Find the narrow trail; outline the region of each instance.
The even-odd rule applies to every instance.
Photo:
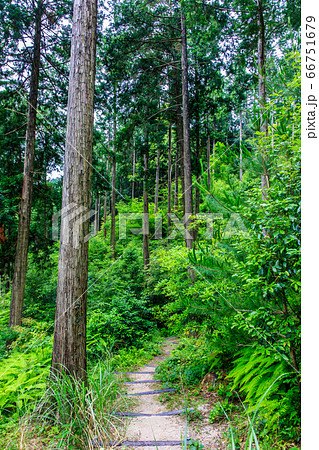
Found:
[[[128,426],[125,440],[122,444],[122,448],[127,450],[138,448],[142,450],[164,450],[181,450],[184,448],[181,444],[185,437],[186,416],[182,414],[183,410],[168,411],[167,407],[160,402],[158,398],[160,393],[174,391],[174,389],[167,390],[163,390],[161,383],[154,379],[155,370],[159,363],[168,357],[172,349],[177,345],[176,338],[169,338],[165,340],[163,348],[163,356],[152,358],[154,359],[135,372],[127,373],[130,377],[131,381],[127,383],[127,394],[135,397],[139,401],[133,412],[124,414],[132,418]],[[227,448],[223,442],[223,438],[222,434],[225,430],[222,426],[210,424],[207,419],[203,419],[197,426],[188,424],[187,429],[187,437],[198,441],[204,445],[205,450],[223,450]],[[205,408],[203,404],[203,413]]]
[[[168,411],[166,407],[158,400],[159,393],[163,392],[161,384],[154,379],[155,370],[158,364],[169,356],[170,351],[176,346],[176,338],[171,338],[165,340],[164,351],[164,355],[160,357],[156,357],[148,364],[144,366],[136,373],[129,374],[132,381],[127,383],[128,390],[128,394],[136,396],[138,403],[133,412],[133,416],[127,430],[125,446],[126,449],[136,448],[148,450],[156,450],[155,441],[159,449],[164,450],[182,450],[181,441],[185,434],[185,416],[179,417],[180,411]]]

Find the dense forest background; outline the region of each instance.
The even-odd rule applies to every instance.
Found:
[[[175,335],[181,337],[181,352],[162,365],[161,376],[169,383],[196,387],[209,372],[217,376],[222,409],[212,413],[212,421],[225,419],[224,414],[242,408],[241,415],[256,415],[256,432],[265,448],[292,448],[300,443],[300,3],[296,0],[212,0],[158,1],[128,0],[108,2],[104,0],[98,3],[92,175],[88,197],[90,201],[86,342],[88,374],[112,355],[110,374],[117,366],[130,367],[157,350],[156,342],[164,336]],[[57,292],[60,219],[61,214],[72,19],[72,1],[6,0],[0,4],[0,245],[0,437],[14,447],[19,422],[34,410],[46,391],[51,361]],[[42,436],[65,436],[66,417],[55,426],[51,415]],[[62,448],[89,448],[78,444],[67,444]],[[80,218],[83,211],[73,210],[73,217]],[[24,253],[28,261],[24,280]]]

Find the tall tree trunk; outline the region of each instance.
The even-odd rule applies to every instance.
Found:
[[[168,215],[167,224],[167,235],[169,235],[170,230],[171,226],[171,222],[170,215],[172,211],[171,205],[172,189],[172,157],[171,153],[172,147],[172,127],[170,122],[169,126],[169,130],[168,149],[168,186],[167,211]]]
[[[214,179],[214,175],[215,171],[214,168],[215,160],[215,156],[216,148],[215,150],[216,144],[216,118],[214,114],[213,123],[213,148],[212,155],[213,165],[211,173],[211,183]]]
[[[112,258],[114,259],[116,258],[115,237],[116,214],[115,201],[116,203],[116,151],[115,147],[116,131],[116,119],[114,119],[113,133],[114,139],[114,144],[112,162],[112,182],[111,205],[111,244]]]
[[[183,108],[183,128],[184,160],[185,205],[185,226],[186,230],[185,237],[186,247],[192,250],[194,238],[192,230],[190,229],[191,223],[191,217],[193,213],[192,178],[191,159],[190,136],[189,111],[188,81],[187,45],[185,18],[182,11],[181,16],[182,44],[182,86]]]
[[[94,217],[94,235],[95,237],[98,233],[98,198],[96,197],[95,201],[95,205],[94,212],[95,210]]]
[[[266,61],[265,48],[265,29],[263,13],[263,6],[261,0],[257,0],[258,16],[258,85],[259,95],[260,117],[261,122],[260,131],[263,133],[267,134],[267,122],[265,113],[266,105],[266,80],[265,65]],[[265,157],[263,153],[261,153],[263,168],[264,173],[261,176],[262,197],[265,199],[267,195],[267,190],[269,187],[269,180],[265,162]]]
[[[195,149],[196,171],[196,181],[199,182],[200,170],[200,119],[199,96],[199,85],[198,68],[196,58],[195,61],[195,93],[196,115],[196,126],[195,131],[196,135],[195,142]],[[195,215],[199,213],[200,191],[197,185],[195,187],[195,205],[194,209]],[[196,240],[198,232],[197,226],[195,231],[194,229],[194,239]]]
[[[240,144],[240,149],[239,168],[239,175],[240,181],[242,181],[243,173],[243,157],[242,144],[243,140],[242,133],[242,113],[240,109],[239,113],[240,129],[239,128],[240,136],[240,140],[239,138]]]
[[[178,187],[179,181],[179,146],[177,142],[176,149],[175,163],[174,182],[175,183],[174,190],[174,211],[177,211],[178,207],[178,197],[179,185]]]
[[[43,202],[44,200],[44,219],[43,217],[44,223],[44,234],[46,245],[48,241],[48,233],[47,214],[47,181],[46,177],[47,172],[47,168],[45,166],[44,171],[44,180],[45,192]]]
[[[136,198],[135,197],[135,178],[136,164],[136,160],[135,143],[135,137],[133,137],[133,151],[132,164],[133,168],[132,173],[133,177],[132,178],[132,199]]]
[[[100,195],[98,195],[95,200],[95,208],[94,225],[94,233],[95,237],[97,235],[99,231],[100,213]]]
[[[87,303],[88,259],[88,242],[86,238],[89,232],[89,216],[92,170],[95,68],[96,52],[96,39],[97,5],[96,0],[75,0],[73,8],[73,20],[67,115],[67,122],[64,167],[60,245],[57,296],[52,361],[52,373],[64,371],[79,379],[86,381],[87,360],[86,355],[86,325]],[[75,207],[76,221],[70,211],[70,207]]]
[[[104,239],[106,236],[106,228],[105,223],[106,225],[107,209],[107,191],[105,191],[104,200],[104,212],[103,210],[104,218]]]
[[[22,194],[19,209],[19,222],[14,271],[11,299],[9,326],[13,327],[22,323],[22,316],[26,277],[31,213],[33,182],[33,173],[35,146],[36,124],[38,97],[39,74],[41,50],[41,20],[43,12],[43,0],[38,0],[36,12],[33,57],[32,64],[30,84],[29,102],[27,120],[24,166]]]
[[[211,146],[211,142],[209,128],[209,113],[207,113],[207,149],[206,153],[207,163],[207,178],[208,188],[210,192],[211,186],[211,173],[210,160]]]
[[[144,169],[143,192],[143,264],[145,269],[148,269],[149,265],[150,258],[149,247],[149,213],[148,190],[148,180],[149,159],[148,136],[148,131],[146,128],[145,138],[146,142],[144,156]]]
[[[111,205],[111,244],[112,258],[115,259],[116,257],[115,229],[116,227],[116,209],[115,205],[116,199],[116,145],[117,123],[117,88],[115,82],[114,87],[114,108],[113,115],[114,113],[113,126],[113,145],[112,168],[112,182]]]
[[[160,167],[160,149],[158,145],[157,151],[156,170],[155,190],[155,200],[154,211],[156,215],[158,211],[159,192],[159,185]]]
[[[266,134],[267,136],[268,126],[265,112],[266,108],[266,77],[265,64],[266,60],[265,49],[265,28],[263,14],[263,6],[261,0],[257,0],[258,16],[258,84],[259,96],[260,118],[261,123],[260,128],[260,132]],[[266,165],[266,157],[261,149],[261,154],[262,168],[263,172],[261,176],[261,184],[262,194],[261,192],[262,201],[266,201],[267,195],[267,191],[269,187],[269,179],[267,170]],[[264,236],[267,237],[269,236],[267,229],[262,230]],[[261,141],[260,143],[261,147],[263,145]]]
[[[183,210],[183,214],[185,214],[185,186],[184,163],[184,154],[183,131],[183,124],[181,112],[181,96],[179,78],[178,73],[176,68],[175,71],[175,78],[176,100],[177,103],[176,108],[176,117],[177,135],[179,155],[179,162],[180,172],[181,184],[182,198]]]

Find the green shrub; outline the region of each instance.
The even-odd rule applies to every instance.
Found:
[[[98,357],[102,357],[106,348],[115,345],[115,348],[135,346],[139,346],[145,337],[155,326],[151,311],[147,306],[146,300],[136,298],[135,294],[128,291],[126,294],[119,294],[111,299],[109,305],[103,304],[100,308],[88,313],[88,324],[87,328],[88,338],[88,354],[90,358]]]
[[[181,342],[178,346],[172,353],[171,357],[161,362],[156,371],[158,373],[159,379],[171,386],[182,383],[189,386],[198,384],[209,371],[211,366],[211,361],[207,352],[207,348],[203,340],[188,338],[182,338]]]

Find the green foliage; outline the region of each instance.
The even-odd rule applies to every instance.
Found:
[[[254,412],[258,404],[259,413],[256,422],[261,429],[272,430],[280,429],[283,424],[288,422],[295,431],[292,435],[285,430],[284,435],[289,433],[289,438],[297,439],[297,431],[300,424],[300,419],[297,412],[300,407],[300,393],[290,367],[275,353],[264,347],[259,346],[246,349],[240,352],[240,357],[234,361],[234,368],[228,375],[233,381],[232,389],[237,389],[245,395],[245,402],[249,404],[248,413]],[[265,392],[269,391],[268,395],[265,398]]]
[[[15,330],[6,326],[1,326],[0,339],[0,360],[3,358],[7,357],[10,353],[11,349],[11,345],[15,340],[18,336],[18,332]]]
[[[187,443],[187,449],[192,450],[204,450],[204,445],[200,443],[200,442],[196,440],[190,439]]]
[[[93,357],[100,355],[104,345],[130,346],[134,344],[139,346],[139,342],[154,328],[154,324],[150,310],[146,306],[146,301],[141,299],[138,300],[133,293],[126,293],[112,298],[109,305],[96,309],[90,313],[88,323],[88,328],[89,354]]]
[[[30,408],[34,407],[35,402],[39,401],[43,394],[46,386],[46,379],[48,375],[51,359],[52,346],[48,345],[25,353],[15,351],[7,358],[2,360],[0,366],[0,407],[1,413],[5,416],[13,415],[18,417],[26,413]]]
[[[50,254],[40,251],[37,255],[31,254],[29,258],[27,275],[24,307],[25,307],[24,315],[27,317],[31,317],[40,321],[48,321],[52,322],[54,320],[55,312],[56,295],[57,287],[58,255],[59,252],[57,247],[53,247]]]
[[[146,340],[141,342],[139,348],[134,347],[126,348],[122,348],[115,352],[114,353],[112,359],[112,367],[116,370],[123,370],[134,367],[142,366],[154,357],[160,354],[161,348],[162,339],[156,332]]]
[[[0,410],[2,415],[8,418],[13,417],[18,418],[34,407],[35,402],[39,400],[43,394],[46,384],[46,380],[51,362],[52,342],[51,336],[47,334],[49,324],[36,321],[30,318],[23,319],[22,327],[17,327],[13,329],[8,329],[7,325],[1,325],[1,338],[3,342],[4,353],[1,354],[0,365]]]
[[[227,399],[222,402],[218,402],[212,409],[209,414],[209,422],[213,423],[217,421],[220,421],[225,419],[225,412],[227,413],[231,413],[234,408],[238,409],[238,406],[232,403]]]
[[[183,385],[190,386],[198,384],[209,371],[211,364],[211,359],[207,357],[207,348],[203,341],[192,339],[182,338],[180,343],[169,358],[160,363],[156,370],[159,379],[169,386]]]

